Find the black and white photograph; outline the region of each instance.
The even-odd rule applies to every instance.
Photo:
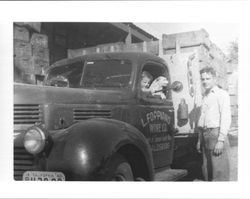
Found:
[[[95,3],[78,4],[85,7],[86,12],[80,17],[71,9],[69,18],[53,15],[52,7],[48,9],[48,16],[36,16],[34,9],[23,17],[18,14],[10,19],[0,23],[8,29],[8,40],[5,40],[6,51],[0,50],[3,54],[3,63],[7,63],[9,70],[1,81],[2,94],[10,97],[2,104],[5,112],[9,106],[8,117],[3,119],[10,127],[4,127],[4,133],[1,137],[1,151],[6,147],[6,152],[0,152],[3,170],[2,182],[9,182],[8,190],[15,188],[17,192],[10,192],[10,196],[21,196],[44,197],[48,196],[79,197],[109,197],[108,193],[113,191],[113,197],[140,197],[144,196],[152,198],[187,197],[186,193],[197,193],[196,198],[244,197],[249,196],[246,186],[249,158],[247,154],[246,138],[247,130],[241,126],[242,122],[240,114],[242,106],[240,101],[249,97],[247,92],[242,93],[239,85],[248,85],[239,73],[247,73],[244,53],[250,37],[246,37],[245,18],[241,21],[242,17],[217,20],[222,3],[215,8],[214,18],[210,18],[207,10],[201,18],[202,8],[213,8],[213,4],[199,5],[198,9],[188,7],[194,11],[185,21],[183,16],[191,13],[183,5],[179,11],[178,4],[157,3],[175,8],[169,13],[157,12],[165,9],[147,2],[135,3],[133,9],[123,1],[124,9],[118,21],[112,18],[110,11],[114,11],[113,15],[118,16],[120,5],[113,3],[115,10],[99,2],[105,9],[97,10],[93,19]],[[70,10],[76,3],[66,4],[60,11]],[[153,8],[152,15],[158,15],[155,19],[146,15]],[[144,4],[146,8],[136,11],[138,5]],[[170,16],[181,16],[179,20],[169,19]],[[44,192],[37,194],[38,189],[48,191],[48,195]],[[226,13],[234,9],[230,3]],[[127,17],[125,11],[129,12],[130,7],[132,16]],[[146,17],[134,18],[141,13]],[[102,20],[104,12],[109,16]],[[28,192],[23,191],[29,185]],[[7,189],[2,193],[6,197]],[[177,15],[177,10],[184,15]],[[47,5],[41,2],[42,8]],[[120,183],[114,181],[128,181]],[[34,3],[33,8],[38,8]],[[30,17],[33,12],[34,18]]]
[[[102,23],[14,22],[14,172],[14,180],[71,181],[107,181],[175,181],[180,180],[237,181],[237,120],[238,116],[237,91],[238,35],[233,35],[226,55],[209,37],[209,33],[204,29],[162,35],[160,39],[139,27],[145,25],[150,29],[170,29],[176,27],[189,26],[185,24],[149,23],[144,24],[124,23]]]

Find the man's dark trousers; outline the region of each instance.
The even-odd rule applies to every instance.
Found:
[[[219,128],[209,128],[205,129],[202,129],[201,138],[201,142],[203,157],[203,169],[202,167],[204,177],[206,181],[229,181],[230,172],[229,161],[229,142],[227,136],[225,139],[223,153],[218,156],[217,157],[214,153],[214,149],[216,144],[218,140],[219,132]]]

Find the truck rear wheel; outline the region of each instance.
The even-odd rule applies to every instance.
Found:
[[[115,154],[110,161],[107,166],[108,174],[107,172],[107,177],[106,179],[110,181],[133,181],[134,179],[134,178],[131,166],[130,165],[126,159],[121,155],[119,154]]]

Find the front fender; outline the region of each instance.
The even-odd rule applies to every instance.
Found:
[[[104,168],[102,168],[112,155],[122,147],[128,144],[135,146],[145,158],[148,169],[149,176],[153,176],[153,163],[152,156],[149,145],[146,139],[140,131],[134,127],[126,123],[112,119],[96,118],[74,124],[62,133],[59,133],[52,136],[53,144],[47,160],[47,169],[51,171],[62,171],[66,176],[66,180],[98,180],[98,174]]]

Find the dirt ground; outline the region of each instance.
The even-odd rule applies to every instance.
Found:
[[[237,181],[238,179],[238,131],[236,130],[229,132],[228,137],[229,137],[230,149],[229,153],[230,159],[230,181]],[[200,181],[202,180],[196,179],[193,181]]]
[[[229,133],[230,150],[229,156],[230,154],[230,181],[237,181],[238,177],[238,131],[234,131]]]

